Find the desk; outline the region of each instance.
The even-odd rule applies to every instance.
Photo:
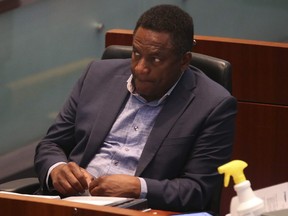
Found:
[[[56,199],[41,198],[35,197],[29,197],[19,196],[11,194],[0,194],[1,215],[10,216],[33,216],[37,215],[46,216],[104,216],[150,216],[148,215],[166,216],[170,215],[175,212],[162,211],[160,210],[152,210],[147,212],[143,212],[134,210],[105,206],[99,206],[88,204],[79,203]]]

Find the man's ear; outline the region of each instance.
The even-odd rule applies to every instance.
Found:
[[[187,52],[183,55],[182,60],[181,67],[181,71],[185,71],[187,69],[191,62],[192,58],[192,52]]]

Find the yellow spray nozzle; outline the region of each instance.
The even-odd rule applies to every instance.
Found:
[[[229,183],[230,177],[231,176],[232,176],[235,184],[238,184],[246,180],[246,178],[243,171],[248,165],[246,162],[239,160],[233,160],[219,167],[218,166],[218,171],[220,174],[224,174],[224,186],[227,187]]]

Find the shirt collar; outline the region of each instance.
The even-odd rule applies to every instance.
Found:
[[[184,73],[182,73],[178,80],[175,83],[160,99],[152,101],[147,103],[146,99],[145,99],[140,95],[136,92],[135,93],[135,88],[132,82],[133,76],[133,74],[131,74],[127,81],[127,88],[129,92],[139,100],[144,103],[146,103],[152,106],[157,106],[163,103],[165,100],[171,93],[174,89],[181,78],[183,74]]]

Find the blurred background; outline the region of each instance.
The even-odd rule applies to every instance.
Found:
[[[64,102],[77,79],[90,61],[100,58],[104,48],[105,32],[110,29],[133,29],[136,21],[143,11],[157,4],[166,3],[177,5],[193,16],[196,35],[203,35],[280,42],[288,42],[287,22],[288,18],[288,0],[165,0],[45,0],[0,0],[0,171],[1,169],[1,158],[6,159],[9,155],[25,157],[26,153],[31,154],[37,142],[46,132]],[[28,157],[27,164],[33,163],[33,157]]]

